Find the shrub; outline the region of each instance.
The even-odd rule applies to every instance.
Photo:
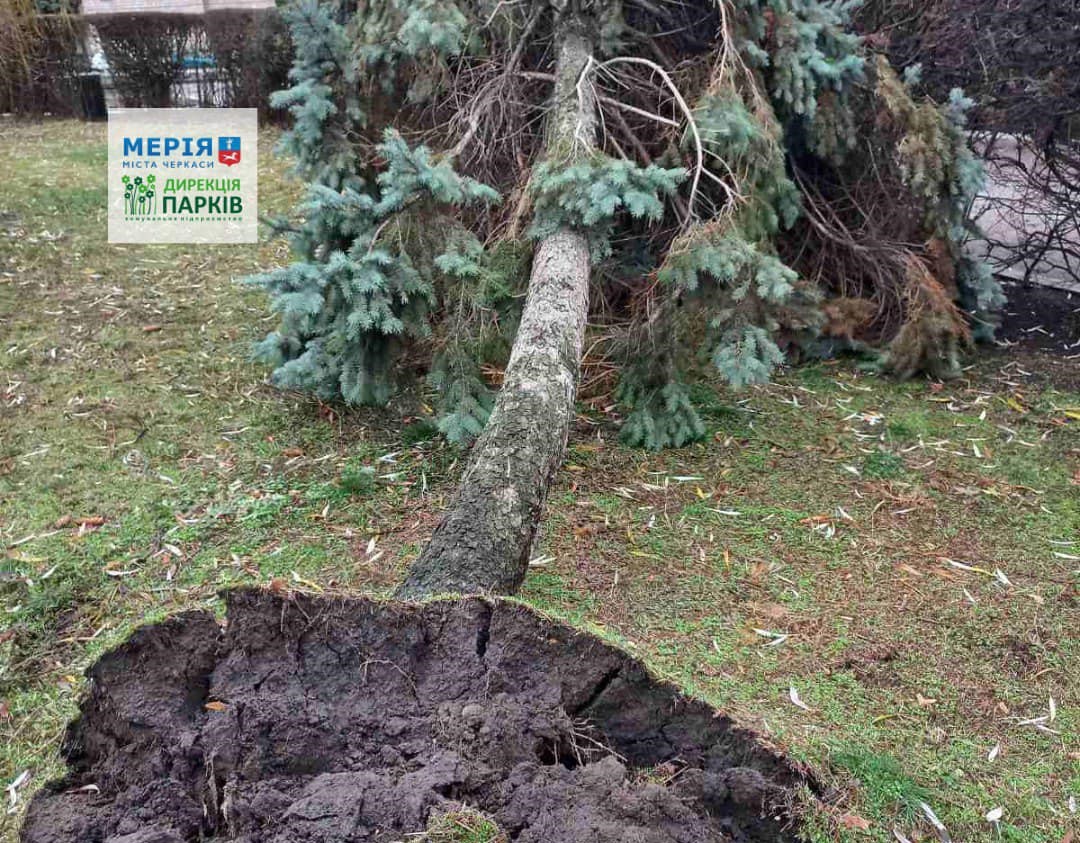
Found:
[[[155,13],[151,15],[124,14],[95,17],[93,21],[111,71],[114,86],[125,107],[169,107],[173,102],[184,72],[184,60],[193,42],[205,37],[201,17]]]
[[[31,0],[7,0],[0,4],[0,112],[70,115],[80,113],[80,99],[77,74],[89,68],[80,47],[86,30],[85,20],[56,5],[55,12],[42,13]]]
[[[254,107],[260,109],[260,117],[264,119],[271,115],[268,102],[272,92],[286,88],[288,72],[292,62],[292,45],[285,23],[276,9],[249,10],[224,9],[208,11],[206,18],[206,30],[209,48],[216,61],[216,93],[222,105],[229,107]]]

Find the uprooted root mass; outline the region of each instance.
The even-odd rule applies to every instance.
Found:
[[[63,747],[71,772],[35,797],[22,830],[23,843],[188,843],[207,839],[251,843],[338,843],[403,840],[439,814],[466,805],[488,814],[511,840],[569,843],[789,840],[782,808],[801,779],[788,764],[712,709],[649,677],[639,662],[593,638],[539,617],[521,605],[472,599],[421,605],[281,597],[256,590],[231,593],[225,630],[208,613],[190,613],[142,630],[91,668],[91,692]]]

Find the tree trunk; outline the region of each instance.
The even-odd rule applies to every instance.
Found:
[[[535,252],[526,302],[499,396],[485,429],[474,448],[455,499],[419,558],[412,564],[395,596],[404,599],[417,599],[437,593],[514,593],[525,578],[532,544],[549,487],[563,459],[574,402],[587,314],[590,259],[586,236],[564,228],[541,241]],[[577,86],[592,50],[577,25],[560,28],[554,97],[549,122],[547,149],[548,157],[588,154],[595,145],[595,103],[589,86]]]

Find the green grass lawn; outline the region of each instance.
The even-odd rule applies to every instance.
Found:
[[[936,840],[918,805],[929,803],[957,841],[1064,841],[1080,819],[1080,398],[1035,375],[1052,362],[994,354],[950,384],[897,383],[862,374],[847,364],[821,364],[786,373],[777,383],[736,394],[710,385],[697,390],[711,433],[705,444],[656,455],[622,448],[604,412],[583,403],[564,468],[551,495],[540,552],[521,596],[530,604],[618,642],[663,675],[726,711],[814,770],[830,798],[807,815],[807,836],[821,840]],[[0,785],[30,772],[13,812],[0,816],[0,839],[14,842],[19,815],[35,788],[61,771],[57,749],[84,687],[82,669],[141,624],[189,607],[218,607],[218,590],[236,583],[385,595],[428,535],[455,484],[461,456],[432,436],[423,395],[406,396],[386,411],[350,411],[272,390],[248,356],[251,343],[274,325],[262,294],[233,283],[247,273],[288,260],[281,242],[244,246],[108,246],[106,239],[105,126],[1,121],[0,127],[0,466]],[[299,192],[264,136],[260,193],[262,212],[286,211]],[[999,807],[1003,814],[996,828],[984,816]]]

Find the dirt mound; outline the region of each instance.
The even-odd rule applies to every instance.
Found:
[[[63,746],[71,774],[40,792],[30,807],[22,832],[23,843],[184,843],[214,839],[242,843],[388,843],[424,829],[430,816],[466,804],[491,815],[510,839],[527,843],[686,843],[789,840],[781,808],[799,777],[785,762],[708,707],[649,677],[638,662],[591,637],[547,621],[517,604],[470,599],[421,605],[281,597],[258,591],[231,592],[224,631],[208,613],[189,613],[141,630],[90,669],[91,691]]]

